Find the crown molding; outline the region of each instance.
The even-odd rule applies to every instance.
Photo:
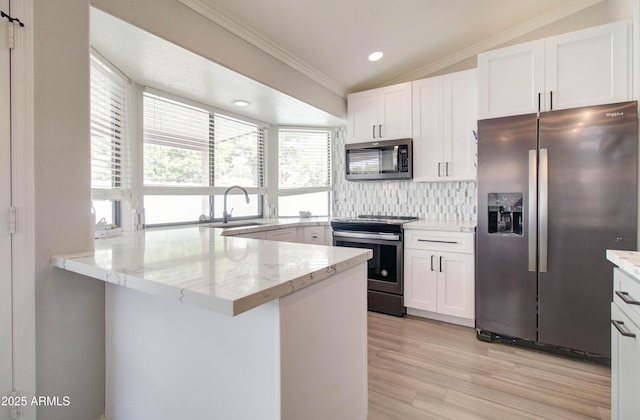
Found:
[[[347,92],[345,87],[333,79],[324,74],[267,38],[255,32],[216,10],[209,5],[200,0],[177,0],[181,3],[244,40],[252,45],[299,72],[342,97],[346,97]]]
[[[429,76],[438,71],[472,57],[478,54],[495,48],[512,40],[583,10],[603,2],[605,0],[576,0],[576,1],[558,8],[546,14],[540,16],[525,23],[475,44],[443,58],[428,65],[388,81],[385,85],[387,85],[421,79]]]

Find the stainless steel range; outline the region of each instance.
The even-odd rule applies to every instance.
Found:
[[[405,313],[403,293],[403,224],[418,219],[417,217],[378,216],[366,215],[361,215],[356,218],[346,219],[335,219],[331,221],[333,232],[333,245],[338,246],[371,249],[374,257],[368,261],[368,310],[384,313],[402,317]]]

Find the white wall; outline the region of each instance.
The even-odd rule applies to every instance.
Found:
[[[88,39],[89,11],[87,0],[68,0],[62,1],[34,0],[33,26],[34,40],[34,146],[35,230],[36,356],[36,391],[39,396],[69,396],[71,404],[67,407],[38,407],[38,418],[43,420],[70,419],[97,419],[104,411],[104,283],[72,274],[50,267],[51,255],[88,250],[91,246],[90,191],[89,92],[89,43]]]

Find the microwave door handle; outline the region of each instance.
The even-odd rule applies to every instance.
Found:
[[[398,158],[399,158],[398,154],[399,146],[395,145],[393,151],[394,172],[398,172]]]

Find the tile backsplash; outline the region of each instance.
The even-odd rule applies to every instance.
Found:
[[[334,217],[354,217],[361,214],[376,215],[418,216],[422,219],[435,220],[446,220],[475,221],[477,213],[476,183],[472,181],[468,182],[451,182],[421,183],[409,181],[347,181],[345,175],[344,143],[347,132],[346,128],[334,129],[332,146],[333,190],[333,198],[332,209]]]

